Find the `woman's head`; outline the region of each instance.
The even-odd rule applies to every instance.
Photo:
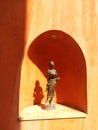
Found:
[[[49,64],[50,68],[53,68],[54,66],[54,62],[52,61],[51,60]]]

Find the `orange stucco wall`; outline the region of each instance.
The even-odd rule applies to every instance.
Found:
[[[14,130],[14,126],[15,127],[18,114],[18,106],[19,94],[20,76],[21,64],[23,56],[24,51],[25,39],[25,13],[26,3],[24,0],[22,1],[18,1],[18,2],[14,0],[8,1],[3,1],[1,0],[0,3],[0,116],[1,114],[0,123],[0,129],[3,130],[12,129]]]
[[[34,129],[39,130],[73,130],[71,129],[78,130],[98,130],[98,124],[97,122],[98,118],[98,107],[97,103],[98,101],[98,82],[97,78],[98,76],[98,62],[97,58],[98,56],[98,45],[97,41],[98,27],[98,1],[96,0],[91,1],[87,0],[75,0],[71,1],[65,0],[58,1],[60,0],[26,0],[28,1],[22,0],[18,1],[14,0],[6,1],[1,0],[0,3],[0,130],[30,130]],[[80,119],[72,119],[54,120],[50,120],[19,122],[17,120],[18,116],[19,102],[19,92],[21,84],[21,77],[23,73],[20,73],[25,69],[22,63],[28,64],[31,68],[33,64],[27,56],[27,61],[24,61],[24,57],[30,45],[35,38],[47,30],[61,30],[65,32],[74,38],[79,45],[82,50],[86,60],[87,66],[87,99],[88,104],[87,106],[88,110],[88,114],[87,118],[83,119],[79,118]],[[39,74],[39,78],[42,77],[42,73],[35,67],[36,70]],[[30,71],[28,67],[28,71],[24,73],[30,75],[31,69]],[[40,85],[44,86],[45,82]],[[37,74],[35,72],[32,77]]]

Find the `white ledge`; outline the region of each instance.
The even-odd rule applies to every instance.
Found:
[[[67,107],[59,104],[55,104],[56,108],[57,109],[51,110],[45,110],[40,107],[42,106],[35,105],[29,106],[24,108],[19,114],[19,119],[20,121],[25,120],[25,121],[28,120],[36,120],[51,119],[57,119],[72,118],[82,118],[87,117],[87,114],[83,112]]]

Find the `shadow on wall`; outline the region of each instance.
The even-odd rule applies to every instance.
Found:
[[[35,86],[33,96],[34,99],[33,104],[36,105],[40,105],[42,100],[44,97],[42,87],[41,88],[40,84],[38,80],[35,82]]]
[[[28,55],[31,61],[40,69],[42,73],[46,76],[47,68],[48,68],[48,64],[51,60],[55,62],[55,67],[61,79],[60,80],[57,84],[56,89],[57,103],[58,103],[69,106],[76,109],[80,110],[84,112],[87,112],[87,88],[86,64],[84,56],[80,48],[76,42],[72,37],[65,33],[61,31],[57,30],[50,30],[48,31],[43,33],[36,38],[31,44],[28,50]]]
[[[22,0],[18,2],[14,0],[10,0],[10,2],[6,1],[1,1],[0,4],[0,33],[1,31],[0,36],[0,118],[0,130],[8,130],[6,129],[12,130],[12,129],[14,130],[17,122],[16,121],[17,118],[19,113],[18,111],[19,107],[19,93],[21,70],[21,65],[23,57],[24,51],[25,41],[25,29],[26,9],[27,3],[26,5],[26,0]]]

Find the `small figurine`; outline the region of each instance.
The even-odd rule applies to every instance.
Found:
[[[50,61],[49,66],[49,68],[47,72],[47,83],[46,88],[47,96],[46,103],[46,107],[48,104],[48,108],[49,106],[53,106],[54,105],[53,102],[54,95],[56,83],[56,81],[60,79],[60,77],[58,77],[56,70],[54,68],[54,62],[52,61]]]

